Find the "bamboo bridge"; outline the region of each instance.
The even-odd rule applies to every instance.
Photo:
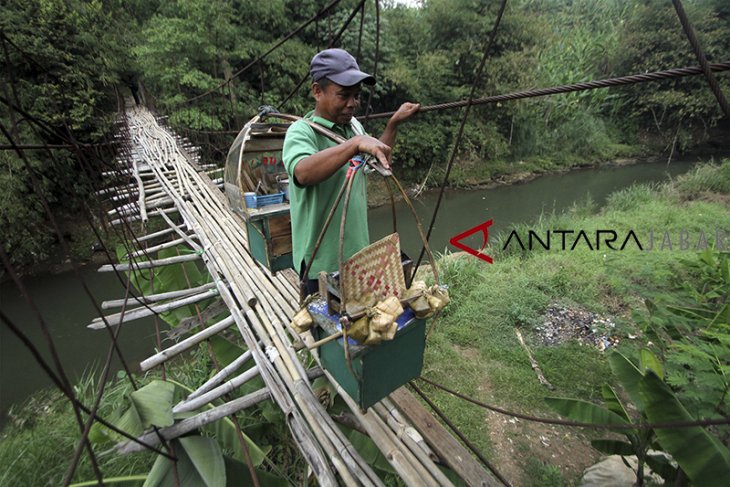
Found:
[[[140,249],[129,254],[130,263],[105,265],[99,271],[144,269],[201,259],[213,281],[205,286],[125,300],[130,305],[143,303],[139,307],[94,320],[89,327],[99,329],[198,302],[218,295],[230,311],[230,316],[178,342],[141,362],[140,368],[146,371],[161,364],[224,330],[237,329],[248,350],[175,407],[174,412],[192,411],[235,390],[253,377],[260,376],[266,386],[260,390],[237,398],[139,438],[149,445],[173,439],[265,400],[272,400],[284,414],[292,438],[320,485],[384,485],[382,481],[352,445],[313,391],[311,380],[323,374],[346,402],[360,430],[366,432],[407,485],[452,485],[437,465],[449,466],[467,485],[491,486],[501,484],[403,387],[364,412],[358,406],[325,371],[318,367],[308,369],[304,364],[318,359],[316,351],[309,352],[305,342],[311,343],[311,336],[300,336],[289,325],[299,307],[298,276],[290,269],[273,275],[250,256],[243,219],[229,208],[218,182],[208,177],[209,166],[199,165],[180,139],[164,126],[145,108],[128,104],[121,129],[128,156],[119,160],[119,170],[132,184],[104,190],[107,196],[121,205],[109,212],[118,224],[146,223],[151,216],[161,218],[168,227],[164,230],[137,236],[133,239]],[[163,259],[150,258],[156,251],[177,245],[187,245],[194,253]],[[143,449],[139,443],[128,441],[115,447],[120,454]],[[250,359],[256,364],[238,376],[236,371]],[[105,302],[105,308],[122,303]]]

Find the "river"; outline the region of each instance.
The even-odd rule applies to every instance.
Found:
[[[561,212],[577,202],[585,201],[589,195],[599,208],[610,193],[633,184],[663,181],[689,170],[693,163],[677,161],[670,164],[650,163],[628,166],[578,170],[566,173],[543,176],[523,184],[468,191],[446,191],[431,240],[433,251],[444,252],[451,237],[489,219],[495,222],[490,229],[490,238],[514,224],[534,221],[542,213]],[[91,331],[85,327],[98,313],[73,272],[54,275],[39,275],[23,279],[28,291],[47,323],[64,367],[72,380],[79,378],[86,370],[104,361],[109,343],[107,331]],[[19,340],[3,324],[0,328],[0,428],[4,422],[9,407],[39,389],[52,384]],[[0,284],[0,309],[29,336],[46,358],[50,356],[35,316],[11,281]],[[154,326],[151,319],[129,322],[121,334],[120,345],[126,360],[136,368],[140,360],[154,353]],[[85,267],[81,273],[97,302],[124,297],[124,288],[113,273],[97,273],[94,267]],[[410,255],[416,257],[421,247],[412,217],[403,203],[398,203],[397,218],[403,249]],[[371,241],[392,232],[390,204],[370,211]],[[426,230],[439,192],[429,190],[414,203]],[[115,358],[115,370],[121,367]]]
[[[104,330],[91,330],[86,327],[99,314],[92,301],[85,292],[80,281],[72,271],[58,274],[43,274],[24,278],[23,283],[46,324],[55,345],[63,367],[73,383],[85,372],[104,363],[110,341],[108,333]],[[0,427],[5,422],[8,409],[12,404],[25,398],[35,391],[53,384],[20,340],[2,323],[0,327]],[[9,281],[0,284],[0,309],[35,345],[43,357],[54,369],[50,353],[36,315],[13,283]],[[154,352],[154,326],[152,318],[129,322],[120,334],[119,343],[125,359],[131,366],[138,369],[139,361]],[[84,266],[80,273],[96,302],[100,303],[105,300],[123,298],[125,289],[114,273],[98,273],[95,266]],[[113,362],[114,371],[122,367],[116,356]],[[109,313],[120,311],[116,309],[105,311]]]

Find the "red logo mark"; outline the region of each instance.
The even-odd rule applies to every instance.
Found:
[[[474,227],[462,233],[455,236],[450,239],[450,244],[464,251],[489,263],[493,263],[493,259],[489,256],[481,252],[486,246],[488,239],[488,227],[492,225],[493,220],[491,219]],[[481,248],[477,250],[468,246],[460,241],[480,231],[483,233],[483,242]]]

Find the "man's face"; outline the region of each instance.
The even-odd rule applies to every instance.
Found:
[[[323,89],[319,84],[315,83],[312,90],[316,101],[316,113],[317,115],[341,125],[349,124],[351,119],[354,115],[360,103],[361,83],[350,87],[341,86],[331,82]]]

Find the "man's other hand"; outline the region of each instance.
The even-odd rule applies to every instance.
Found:
[[[418,103],[413,103],[407,102],[402,104],[399,108],[391,117],[389,122],[391,123],[398,124],[409,119],[420,110],[421,105]]]

